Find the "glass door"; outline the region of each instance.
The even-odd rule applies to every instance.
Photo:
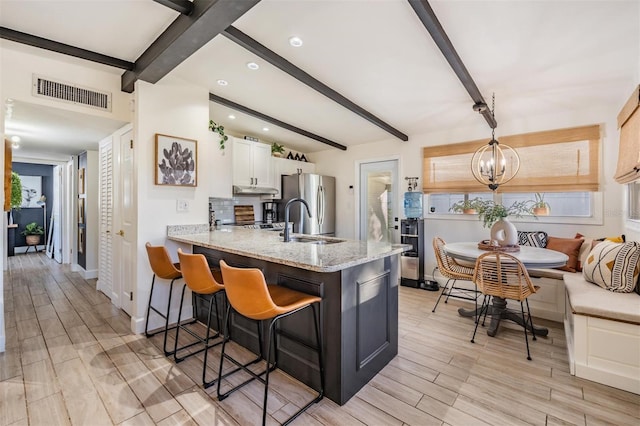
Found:
[[[398,195],[398,160],[387,160],[360,164],[360,190],[359,199],[360,211],[359,218],[360,224],[359,239],[369,241],[380,241],[394,243],[399,242],[398,231],[399,226],[397,201]]]

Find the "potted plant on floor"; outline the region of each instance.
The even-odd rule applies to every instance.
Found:
[[[30,222],[32,223],[27,224],[21,234],[25,236],[27,245],[32,246],[36,246],[40,243],[41,237],[44,233],[43,227],[39,225],[35,222]]]

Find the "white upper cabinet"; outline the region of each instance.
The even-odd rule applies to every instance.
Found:
[[[282,197],[281,184],[281,175],[289,175],[299,173],[315,173],[315,164],[313,163],[291,160],[283,158],[272,157],[274,175],[273,180],[275,187],[279,191],[277,196],[275,197],[280,198]]]
[[[273,169],[270,145],[241,139],[233,138],[233,184],[241,186],[250,186],[273,187]]]

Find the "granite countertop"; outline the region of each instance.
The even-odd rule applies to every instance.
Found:
[[[337,238],[320,237],[327,240],[340,240],[334,244],[317,244],[293,241],[285,243],[279,233],[274,231],[249,229],[230,226],[223,226],[213,231],[194,233],[192,229],[187,228],[180,232],[170,231],[167,238],[173,241],[204,247],[308,270],[319,272],[334,272],[353,266],[400,253],[409,249],[409,245],[341,239]],[[307,235],[291,234],[291,237],[313,237]]]

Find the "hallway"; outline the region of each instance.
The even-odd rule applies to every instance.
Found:
[[[221,403],[215,399],[215,386],[205,391],[201,389],[201,354],[190,358],[177,366],[161,354],[162,336],[150,339],[129,333],[129,317],[112,306],[108,298],[95,290],[95,280],[86,280],[41,253],[9,257],[9,269],[4,275],[7,334],[7,351],[0,355],[0,425],[95,425],[258,424],[261,413],[262,386],[255,382]],[[533,424],[542,425],[572,424],[589,425],[618,424],[638,425],[640,414],[640,396],[569,376],[563,331],[558,323],[544,322],[550,329],[549,337],[532,343],[532,362],[526,362],[521,330],[503,327],[496,338],[489,338],[480,331],[473,346],[469,342],[473,322],[456,314],[456,301],[440,305],[436,314],[430,313],[437,293],[400,287],[400,354],[379,374],[342,408],[325,398],[293,424],[331,425],[336,424],[403,425]],[[278,371],[272,375],[268,422],[275,424],[311,396],[309,389]],[[217,368],[219,348],[211,350],[210,365]],[[251,356],[237,346],[232,351],[240,358]]]

